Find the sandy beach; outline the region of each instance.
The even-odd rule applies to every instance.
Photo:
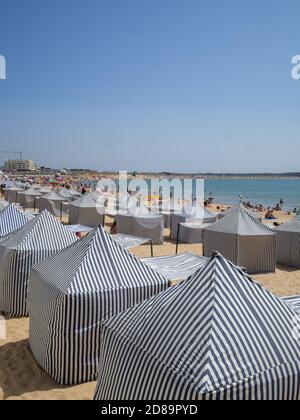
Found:
[[[92,399],[96,383],[89,383],[71,387],[62,387],[56,384],[37,364],[33,357],[29,347],[28,336],[29,324],[28,319],[23,318],[21,319],[10,319],[6,321],[7,335],[7,340],[0,340],[0,399],[3,400],[19,399],[23,400],[54,400],[58,399],[77,400],[87,400]],[[300,270],[278,266],[275,274],[271,274],[254,276],[256,280],[273,293],[279,296],[287,296],[300,294]],[[154,252],[155,256],[171,255],[175,253],[175,243],[169,239],[169,231],[165,229],[165,241],[164,245],[154,247]],[[202,255],[202,246],[198,244],[192,245],[180,244],[179,252],[183,253],[188,251],[197,254]],[[132,250],[137,257],[150,257],[150,251],[149,246],[145,245]],[[291,216],[281,212],[276,212],[277,221],[281,223],[291,220]],[[213,205],[210,210],[215,211],[218,205]],[[108,220],[107,230],[109,228],[112,220]],[[220,208],[227,208],[225,205]]]

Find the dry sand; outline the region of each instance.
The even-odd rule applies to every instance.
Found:
[[[74,400],[81,399],[92,399],[96,383],[90,383],[72,387],[61,387],[51,380],[48,375],[39,368],[34,359],[29,348],[28,339],[28,319],[12,319],[6,321],[7,333],[7,340],[0,340],[0,399],[70,399]],[[275,274],[271,274],[255,276],[256,280],[269,290],[279,296],[287,296],[300,294],[300,270],[279,266]],[[170,255],[175,254],[175,244],[169,240],[167,231],[165,245],[154,247],[155,256]],[[182,253],[187,251],[202,255],[202,247],[199,245],[189,245],[181,244],[179,250]],[[135,249],[133,252],[140,257],[146,257],[150,256],[150,247],[146,245]],[[283,222],[288,220],[292,217],[281,213],[276,213],[279,222]],[[211,210],[215,210],[214,206]]]

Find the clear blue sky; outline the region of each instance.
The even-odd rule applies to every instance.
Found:
[[[299,171],[300,113],[300,82],[291,78],[291,58],[300,52],[300,0],[37,0],[1,0],[0,21],[0,54],[5,56],[7,61],[7,80],[0,82],[0,150],[25,150],[25,157],[34,159],[40,164],[56,167],[87,167],[102,170],[129,170],[241,172],[256,171]]]

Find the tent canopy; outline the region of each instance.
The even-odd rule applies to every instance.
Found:
[[[25,225],[29,220],[27,217],[12,205],[10,205],[1,210],[0,213],[0,237],[3,237],[10,234]]]
[[[197,400],[205,399],[236,400],[262,400],[266,399],[285,400],[296,400],[300,398],[300,342],[291,335],[296,313],[282,300],[274,296],[225,259],[218,255],[186,282],[172,288],[149,300],[106,321],[102,330],[101,361],[95,398],[106,400]]]
[[[27,316],[27,287],[29,274],[32,267],[36,264],[74,243],[78,238],[59,222],[46,210],[0,242],[0,264],[1,268],[0,277],[0,310],[11,316]]]
[[[32,197],[42,196],[44,194],[42,193],[37,189],[33,187],[29,188],[29,189],[24,191],[23,194],[24,195],[31,197]]]
[[[29,303],[30,323],[30,344],[34,355],[39,363],[55,381],[66,385],[75,384],[95,379],[98,367],[100,346],[100,332],[103,320],[166,289],[169,282],[121,247],[101,228],[97,228],[72,246],[60,253],[34,267],[31,274],[28,299]]]
[[[296,218],[286,223],[276,227],[274,227],[274,230],[280,232],[299,233],[300,235],[300,217],[296,217]]]
[[[219,232],[239,235],[246,236],[275,235],[273,231],[251,215],[251,214],[243,205],[232,208],[228,213],[227,216],[216,223],[212,224],[206,228],[207,231],[215,232]]]

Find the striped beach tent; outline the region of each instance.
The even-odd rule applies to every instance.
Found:
[[[298,400],[300,396],[300,342],[294,327],[296,312],[280,298],[275,297],[222,256],[218,255],[213,257],[205,267],[188,280],[133,308],[106,321],[103,326],[102,331],[98,381],[95,396],[96,400]]]
[[[234,208],[227,216],[216,223],[207,226],[203,233],[203,240],[204,256],[209,257],[216,251],[220,252],[223,256],[238,266],[245,267],[249,273],[257,274],[262,273],[275,272],[276,268],[276,261],[277,243],[275,233],[269,228],[256,219],[241,205]]]
[[[275,233],[276,232],[278,248],[277,249],[277,263],[296,267],[300,267],[300,217],[299,217],[289,222],[274,228]]]
[[[218,214],[218,218],[221,219],[227,216],[232,212],[236,211],[237,207],[241,207],[246,211],[254,218],[260,221],[262,221],[262,216],[258,213],[246,207],[241,203],[237,206],[231,207],[222,212],[219,212]]]
[[[27,315],[27,301],[28,280],[31,268],[36,264],[58,252],[72,244],[76,241],[76,236],[72,233],[52,216],[48,211],[44,211],[17,231],[0,241],[0,311],[12,317],[19,317]]]
[[[199,256],[188,252],[180,255],[167,256],[151,258],[147,258],[141,259],[144,263],[153,269],[158,272],[166,278],[171,281],[180,281],[185,280],[191,276],[201,268],[205,266],[209,260],[208,258]]]
[[[28,298],[28,303],[30,322],[30,329],[29,338],[32,351],[40,366],[57,382],[64,385],[70,385],[95,380],[97,374],[100,345],[100,333],[103,321],[107,318],[145,300],[162,291],[168,287],[168,281],[143,263],[117,244],[100,226],[66,250],[34,267],[31,274]]]
[[[177,239],[178,228],[179,224],[184,223],[189,223],[208,224],[213,223],[217,221],[217,216],[209,211],[209,210],[203,207],[195,206],[186,206],[181,213],[177,213],[171,214],[171,234],[173,239]],[[179,237],[179,242],[188,242],[184,230],[181,230]]]
[[[1,210],[0,213],[0,237],[4,237],[19,229],[26,224],[29,220],[26,216],[26,215],[21,212],[17,209],[16,209],[14,205],[10,205]]]

